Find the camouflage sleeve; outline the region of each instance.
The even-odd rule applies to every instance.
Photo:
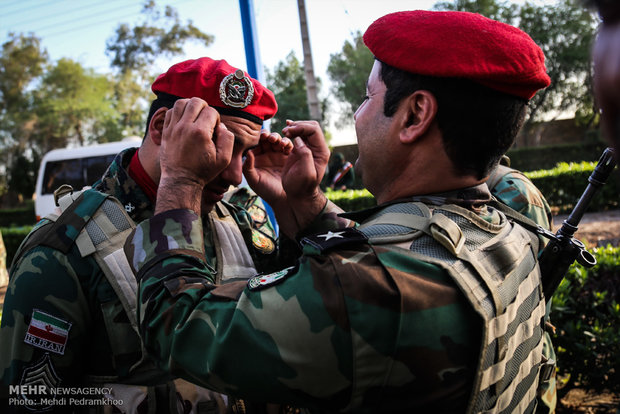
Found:
[[[527,177],[519,173],[513,171],[503,176],[495,186],[491,189],[492,193],[498,200],[527,217],[546,229],[551,230],[552,219],[550,206],[542,194]]]
[[[88,299],[84,295],[76,274],[84,264],[56,250],[45,247],[37,247],[23,255],[11,270],[10,280],[5,299],[0,334],[0,372],[2,376],[3,389],[2,398],[6,398],[9,385],[27,385],[44,383],[49,386],[56,387],[60,384],[75,384],[81,379],[83,366],[80,362],[88,348],[89,340],[85,332],[91,324]]]
[[[322,404],[346,405],[351,379],[351,340],[349,332],[336,324],[325,306],[324,299],[313,286],[311,262],[304,258],[296,266],[253,280],[257,288],[251,291],[247,282],[235,282],[220,286],[212,285],[208,268],[199,257],[202,240],[193,236],[200,235],[200,219],[190,211],[175,210],[158,215],[138,225],[134,237],[127,240],[126,251],[139,279],[139,316],[141,333],[148,350],[158,359],[163,368],[190,381],[224,393],[256,401],[285,402],[301,406],[316,406]],[[342,306],[341,295],[334,293],[333,304]],[[138,259],[143,249],[149,254]],[[278,284],[285,278],[287,283]]]

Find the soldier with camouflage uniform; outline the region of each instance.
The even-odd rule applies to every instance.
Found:
[[[199,413],[227,412],[226,397],[181,380],[172,381],[173,377],[157,368],[143,350],[135,321],[135,279],[118,255],[127,234],[139,221],[152,217],[159,178],[159,155],[162,129],[166,112],[178,98],[201,96],[222,112],[222,123],[235,134],[232,161],[204,191],[203,219],[213,224],[204,228],[204,260],[211,271],[220,275],[233,269],[241,279],[268,269],[269,260],[277,255],[275,235],[257,196],[245,188],[225,194],[230,185],[235,186],[241,182],[241,161],[246,151],[261,142],[277,151],[290,151],[293,144],[276,136],[261,135],[261,123],[275,114],[277,107],[273,94],[257,81],[223,61],[202,58],[175,65],[157,79],[152,88],[157,97],[151,106],[145,138],[139,150],[129,149],[119,154],[101,179],[89,190],[60,197],[61,215],[42,220],[25,240],[16,256],[6,297],[0,336],[0,372],[2,376],[2,397],[32,398],[33,404],[10,404],[11,409],[29,411],[110,411],[114,408],[124,412]],[[59,387],[97,387],[106,389],[110,398],[122,401],[122,406],[96,404],[97,408],[73,406],[59,402],[48,403],[23,392],[7,394],[9,385]]]
[[[139,280],[139,316],[141,333],[148,350],[171,372],[221,391],[246,398],[287,402],[321,411],[378,413],[401,412],[534,412],[542,362],[544,302],[536,257],[540,247],[538,237],[516,223],[520,218],[493,200],[484,181],[513,141],[524,119],[526,103],[538,90],[549,85],[541,49],[521,30],[471,13],[414,11],[389,14],[372,23],[363,39],[377,59],[368,80],[366,99],[355,114],[359,153],[356,169],[380,205],[371,209],[341,216],[340,220],[352,220],[358,226],[330,227],[333,210],[318,188],[329,156],[319,124],[307,121],[289,123],[282,133],[293,140],[295,147],[289,156],[274,154],[263,148],[250,152],[244,168],[249,184],[274,207],[282,233],[299,237],[323,225],[323,231],[301,239],[304,254],[294,266],[242,282],[218,285],[202,257],[202,221],[195,196],[227,162],[226,145],[221,134],[212,140],[213,125],[203,127],[201,154],[196,153],[190,165],[182,152],[162,155],[162,181],[184,183],[184,197],[167,196],[160,186],[154,217],[138,225],[125,250]],[[179,101],[167,117],[163,135],[164,148],[185,148],[197,140],[182,134],[198,113],[207,118],[209,109],[196,102]],[[185,169],[176,168],[184,160]]]

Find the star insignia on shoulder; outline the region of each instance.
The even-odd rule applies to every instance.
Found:
[[[343,231],[339,232],[335,232],[329,231],[325,234],[318,235],[315,237],[324,237],[325,239],[325,241],[327,241],[333,238],[344,238],[342,234],[344,233]]]

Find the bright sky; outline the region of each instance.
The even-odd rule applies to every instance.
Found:
[[[108,72],[109,59],[105,54],[106,40],[113,36],[119,23],[137,24],[144,20],[140,12],[143,1],[131,0],[0,0],[0,42],[5,43],[9,32],[34,32],[41,40],[53,61],[63,57],[70,58],[101,73]],[[363,32],[377,18],[393,11],[416,9],[430,9],[436,0],[306,0],[306,7],[315,74],[322,79],[323,87],[319,94],[323,97],[328,96],[328,78],[326,70],[330,55],[340,51],[345,41],[352,39],[352,34],[359,30]],[[177,61],[204,56],[226,59],[231,65],[246,69],[245,53],[238,0],[156,0],[158,6],[170,5],[178,10],[182,22],[190,20],[205,33],[214,35],[215,39],[211,46],[205,47],[189,44],[185,47],[185,54],[170,61],[159,61],[156,68],[162,72]],[[257,34],[263,67],[272,69],[293,50],[300,62],[303,58],[297,0],[253,0],[254,9],[257,23]],[[334,134],[333,144],[356,142],[351,130],[342,134]]]

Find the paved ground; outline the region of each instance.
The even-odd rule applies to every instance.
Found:
[[[604,246],[610,243],[615,246],[620,245],[620,210],[611,210],[611,211],[591,213],[586,213],[579,224],[578,229],[575,235],[578,239],[587,242],[588,247]],[[553,230],[557,231],[562,224],[568,217],[567,215],[554,216]]]

